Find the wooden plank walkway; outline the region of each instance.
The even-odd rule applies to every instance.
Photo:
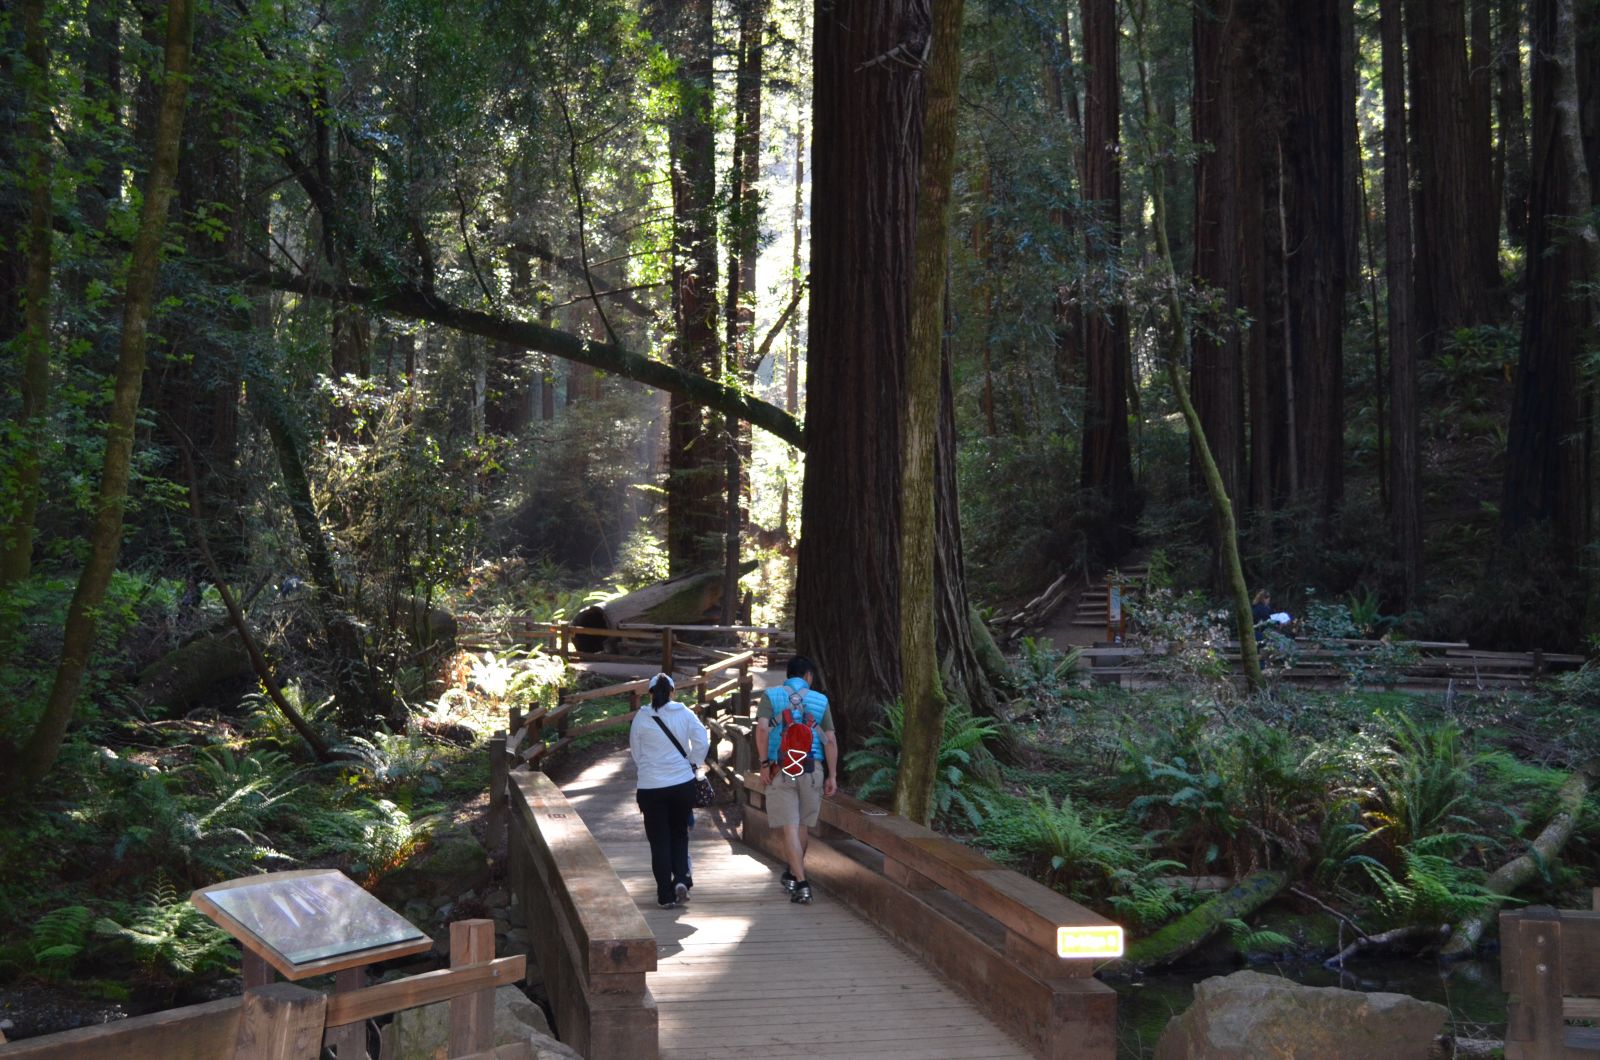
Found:
[[[562,789],[600,843],[657,937],[659,968],[648,980],[659,1010],[661,1057],[666,1060],[746,1055],[788,1048],[808,1058],[970,1058],[974,1060],[1022,1060],[1033,1055],[990,1022],[964,997],[855,913],[819,890],[811,906],[790,904],[777,882],[782,867],[744,847],[719,811],[700,811],[690,844],[696,888],[688,906],[658,909],[634,793],[633,764],[625,751],[594,763]]]

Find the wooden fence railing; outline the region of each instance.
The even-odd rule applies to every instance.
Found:
[[[451,967],[330,996],[286,982],[254,987],[238,997],[151,1014],[0,1046],[0,1058],[10,1060],[314,1060],[325,1047],[343,1039],[341,1029],[401,1010],[451,1000],[448,1057],[477,1059],[531,1057],[531,1050],[502,1052],[493,1048],[494,991],[524,978],[526,957],[492,959],[494,939],[493,921],[471,920],[451,924]],[[364,1034],[359,1055],[365,1055]]]
[[[997,865],[967,846],[879,808],[840,794],[823,800],[820,826],[806,854],[807,874],[960,987],[985,1014],[1048,1060],[1111,1060],[1115,1055],[1116,994],[1093,977],[1094,961],[1061,958],[1062,931],[1113,938],[1120,956],[1121,928],[1028,877]],[[764,784],[757,773],[744,776],[743,841],[782,861],[785,857],[781,832],[767,824]]]
[[[1600,1057],[1600,1028],[1591,1025],[1600,1018],[1600,887],[1593,891],[1592,911],[1567,911],[1538,906],[1499,914],[1501,941],[1501,983],[1509,998],[1505,1047],[1505,1060],[1574,1060],[1581,1057]],[[1567,1026],[1567,1020],[1582,1021],[1590,1026]]]
[[[657,965],[656,941],[647,923],[599,845],[557,786],[542,773],[522,770],[506,772],[503,752],[501,767],[494,771],[488,841],[491,850],[497,848],[501,828],[508,827],[509,881],[531,934],[531,945],[541,968],[561,1040],[590,1060],[655,1060],[658,1054],[657,1012],[645,978]],[[510,812],[494,812],[498,803]]]
[[[658,654],[661,671],[670,672],[683,660],[713,660],[720,653],[717,648],[696,642],[710,639],[739,643],[766,657],[769,665],[791,653],[792,631],[771,627],[744,625],[669,625],[625,623],[616,628],[598,627],[538,620],[526,615],[488,621],[461,615],[457,644],[464,649],[479,650],[519,645],[541,645],[563,659],[589,661],[638,662],[642,656]],[[598,651],[591,648],[596,642],[603,646]],[[637,648],[632,652],[618,650],[627,647]],[[648,650],[659,646],[658,653]]]
[[[647,693],[649,678],[642,678],[585,691],[563,694],[555,705],[535,709],[525,714],[513,707],[507,732],[506,750],[521,763],[534,768],[550,755],[589,733],[628,726]],[[730,736],[728,720],[749,717],[754,686],[751,668],[756,653],[748,650],[705,663],[691,676],[675,678],[675,694],[681,701],[693,694],[688,704],[707,724],[718,744]],[[573,726],[570,722],[574,711],[586,702],[626,696],[630,712]],[[716,746],[706,764],[712,773],[731,785],[742,762],[724,763],[715,758]],[[718,681],[717,676],[735,671],[734,675]]]
[[[1300,638],[1285,655],[1267,655],[1263,665],[1288,664],[1273,675],[1284,680],[1304,682],[1340,681],[1359,669],[1384,670],[1383,678],[1410,686],[1479,685],[1488,688],[1517,687],[1551,673],[1576,669],[1586,661],[1582,655],[1544,652],[1501,652],[1473,649],[1464,642],[1408,641],[1383,641],[1331,638]],[[1080,667],[1097,680],[1121,683],[1124,678],[1150,678],[1172,653],[1170,645],[1153,647],[1103,646],[1077,648]],[[1228,642],[1218,647],[1221,658],[1237,670],[1239,663],[1238,642]]]

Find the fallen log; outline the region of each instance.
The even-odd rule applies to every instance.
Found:
[[[1450,925],[1410,925],[1371,935],[1362,935],[1347,945],[1335,955],[1324,961],[1323,966],[1329,968],[1340,968],[1346,959],[1364,950],[1383,948],[1403,942],[1418,941],[1435,941],[1445,938],[1450,932]]]
[[[577,627],[617,629],[627,622],[660,625],[690,625],[706,623],[708,612],[718,611],[722,600],[724,571],[721,567],[675,576],[579,611],[573,621]],[[573,641],[579,651],[589,653],[605,651],[607,638],[596,635],[577,635]],[[755,569],[756,561],[746,561],[740,568],[742,573]]]
[[[1576,770],[1563,785],[1557,795],[1557,810],[1527,851],[1503,865],[1490,876],[1485,884],[1486,890],[1499,897],[1463,918],[1455,925],[1452,937],[1439,954],[1445,959],[1462,959],[1471,955],[1486,928],[1495,921],[1503,898],[1510,895],[1537,875],[1555,858],[1574,831],[1585,799],[1596,774],[1600,772],[1600,760],[1591,760]]]
[[[1102,969],[1106,974],[1116,975],[1170,964],[1197,948],[1228,920],[1243,918],[1273,899],[1290,884],[1289,873],[1267,869],[1251,874],[1232,887],[1147,937],[1128,947],[1124,957]]]

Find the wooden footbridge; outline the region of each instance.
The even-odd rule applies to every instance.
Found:
[[[561,1038],[591,1060],[718,1057],[786,1049],[813,1057],[1062,1058],[1109,1060],[1115,1055],[1115,993],[1091,976],[1097,961],[1059,953],[1121,947],[1121,929],[1043,886],[921,826],[841,795],[827,799],[806,862],[818,896],[809,907],[791,904],[779,884],[779,836],[766,825],[762,781],[751,772],[748,658],[732,657],[678,683],[705,691],[717,665],[741,669],[741,678],[715,686],[699,707],[720,746],[713,773],[730,781],[738,801],[699,814],[691,844],[695,890],[687,906],[658,909],[627,753],[613,753],[561,786],[524,765],[553,712],[537,712],[492,747],[491,842],[506,835],[510,879],[551,998]],[[633,681],[607,691],[636,693]]]

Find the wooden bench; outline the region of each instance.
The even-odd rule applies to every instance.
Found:
[[[806,857],[807,876],[821,884],[829,897],[844,902],[950,980],[986,1014],[1037,1055],[1052,1060],[1111,1060],[1115,1055],[1116,994],[1092,976],[1095,962],[1057,957],[1058,927],[1067,926],[1121,930],[1109,921],[1043,885],[993,863],[972,848],[859,800],[838,794],[823,801],[820,823]],[[765,785],[759,773],[744,775],[743,841],[783,861],[782,831],[769,826],[765,812]]]
[[[1564,911],[1542,906],[1500,913],[1502,987],[1509,996],[1505,1054],[1507,1060],[1576,1060],[1580,1058],[1600,1058],[1600,1027],[1568,1027],[1566,1020],[1600,1021],[1600,887],[1594,891],[1593,911]]]
[[[509,802],[509,884],[516,894],[555,1014],[556,1029],[562,1041],[590,1060],[656,1060],[659,1048],[657,1011],[645,977],[657,967],[657,946],[652,931],[590,831],[553,781],[542,773],[518,770],[503,775]]]
[[[0,1058],[14,1060],[316,1060],[325,1045],[341,1040],[343,1027],[359,1026],[376,1017],[427,1004],[450,1000],[449,1057],[474,1059],[493,1056],[494,991],[525,976],[525,957],[493,958],[494,933],[492,920],[471,920],[451,924],[451,967],[330,996],[289,983],[274,983],[253,988],[236,997],[1,1045]]]

